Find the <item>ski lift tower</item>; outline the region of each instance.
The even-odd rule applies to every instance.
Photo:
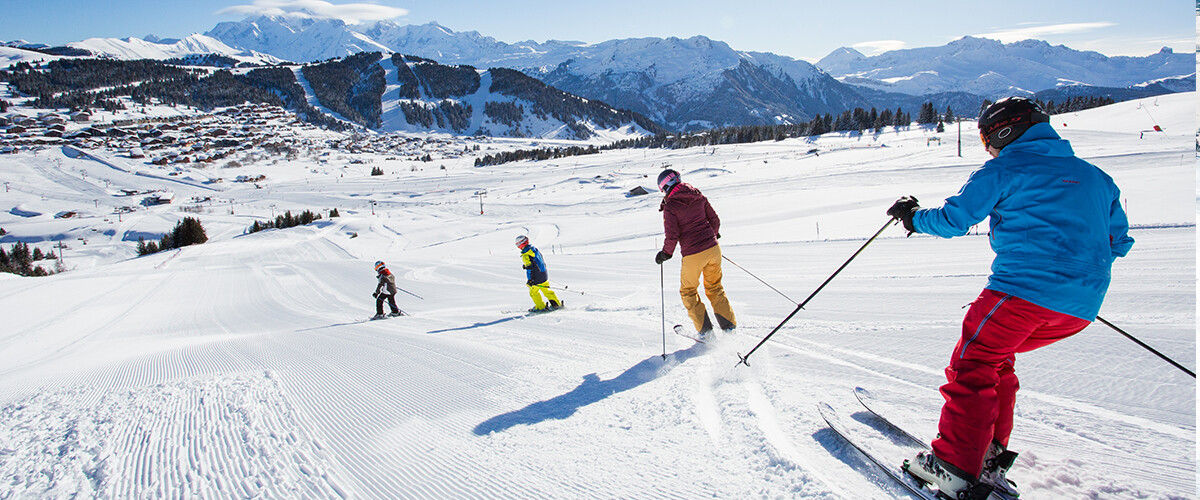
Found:
[[[485,198],[487,194],[486,188],[485,190],[480,190],[473,194],[479,197],[480,205],[480,215],[484,214],[483,202],[483,198]]]

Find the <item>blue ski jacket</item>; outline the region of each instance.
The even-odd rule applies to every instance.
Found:
[[[548,273],[546,265],[542,255],[537,248],[531,244],[526,246],[521,255],[522,259],[522,264],[527,273],[527,280],[531,280],[534,285],[548,282]]]
[[[1011,294],[1051,310],[1091,321],[1097,316],[1110,282],[1112,261],[1127,254],[1135,241],[1128,235],[1128,219],[1119,201],[1120,193],[1112,178],[1095,166],[1075,156],[1069,142],[1060,138],[1049,123],[1038,123],[1000,151],[999,155],[973,172],[957,194],[946,199],[942,207],[917,209],[913,216],[913,226],[919,232],[947,238],[963,235],[986,216],[990,218],[990,243],[995,255],[986,289]]]

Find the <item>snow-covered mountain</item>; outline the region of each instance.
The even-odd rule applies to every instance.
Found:
[[[112,38],[91,38],[78,42],[67,43],[67,46],[86,50],[97,56],[106,56],[118,59],[164,59],[181,58],[193,55],[215,54],[230,57],[241,61],[259,64],[276,64],[285,61],[272,55],[242,48],[234,48],[213,37],[200,34],[193,34],[182,39],[159,39],[155,37],[139,38],[130,37],[122,39]]]
[[[121,58],[167,58],[204,49],[219,53],[268,54],[278,59],[304,63],[364,52],[400,53],[431,59],[443,64],[517,69],[563,91],[645,115],[670,129],[689,130],[726,126],[798,123],[822,114],[835,114],[855,108],[910,108],[928,101],[940,108],[973,109],[986,98],[1072,86],[1071,94],[1146,96],[1158,92],[1194,89],[1195,60],[1192,54],[1175,54],[1168,49],[1146,57],[1109,57],[1034,40],[1005,44],[989,39],[965,37],[943,46],[893,51],[870,57],[847,47],[836,50],[816,65],[771,53],[737,51],[726,43],[704,37],[621,39],[592,44],[559,40],[507,43],[474,31],[456,32],[440,24],[402,25],[389,21],[350,25],[340,20],[281,16],[259,16],[236,22],[222,22],[207,33],[169,44],[136,39],[92,39],[72,45]],[[1128,93],[1109,90],[1132,87],[1138,89]]]
[[[943,46],[896,50],[868,57],[850,48],[839,48],[818,62],[817,66],[846,83],[890,92],[917,95],[956,91],[969,92],[991,98],[1018,93],[1029,94],[1065,85],[1084,85],[1096,87],[1128,87],[1142,85],[1154,80],[1186,77],[1196,73],[1195,54],[1175,54],[1169,47],[1146,57],[1109,57],[1093,51],[1081,51],[1037,40],[1027,40],[1006,44],[995,40],[967,36]]]
[[[248,48],[301,62],[341,56],[361,49],[360,39],[368,39],[389,51],[432,59],[444,64],[466,64],[482,68],[503,67],[518,69],[564,91],[650,116],[671,128],[702,128],[733,125],[791,123],[807,120],[818,113],[834,113],[857,106],[869,106],[868,102],[809,63],[773,54],[736,51],[724,43],[701,36],[689,38],[648,38],[613,40],[595,44],[553,40],[542,43],[527,41],[510,44],[473,32],[456,32],[436,23],[415,26],[384,22],[351,26],[337,20],[298,20],[275,16],[263,16],[242,21],[221,23],[207,34],[234,46]]]
[[[237,22],[221,22],[205,34],[229,45],[271,54],[282,59],[297,62],[309,62],[350,55],[361,52],[392,52],[389,48],[350,28],[342,20],[279,16],[261,16]]]

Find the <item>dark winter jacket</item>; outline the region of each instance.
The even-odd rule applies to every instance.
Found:
[[[544,283],[548,281],[548,273],[546,265],[542,255],[538,249],[530,244],[525,247],[521,254],[523,267],[527,273],[527,280],[535,285]]]
[[[960,236],[986,217],[990,219],[990,242],[995,254],[987,288],[998,292],[1009,293],[1050,310],[1091,321],[1096,317],[1110,282],[1110,267],[1116,258],[1126,255],[1135,241],[1128,235],[1128,222],[1119,200],[1120,192],[1110,176],[1098,168],[1076,156],[1068,141],[1061,139],[1048,123],[1035,125],[972,174],[956,195],[947,199],[942,207],[916,210],[913,215],[913,224],[918,232],[945,237]]]
[[[677,242],[683,256],[699,253],[716,245],[720,227],[720,220],[707,199],[699,190],[686,183],[680,183],[665,196],[660,206],[663,213],[665,239],[662,251],[673,255]]]
[[[395,295],[397,292],[395,281],[395,277],[388,269],[384,268],[378,275],[379,281],[374,295]]]

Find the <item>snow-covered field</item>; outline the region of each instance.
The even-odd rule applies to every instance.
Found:
[[[0,498],[338,498],[891,498],[905,495],[826,428],[815,408],[824,400],[862,424],[878,426],[856,403],[851,389],[863,385],[900,410],[897,420],[926,440],[935,434],[943,373],[965,309],[986,281],[991,254],[985,233],[947,240],[887,230],[742,367],[736,360],[792,311],[795,304],[727,262],[724,284],[740,321],[738,331],[701,346],[663,329],[687,319],[677,294],[678,259],[654,265],[662,230],[657,195],[627,196],[669,164],[709,196],[721,219],[724,255],[797,301],[802,300],[888,220],[884,211],[899,195],[914,194],[928,207],[953,194],[985,156],[973,125],[964,122],[962,157],[958,157],[955,126],[942,135],[920,130],[678,150],[628,150],[552,161],[474,168],[469,159],[341,165],[297,161],[243,167],[269,176],[260,190],[248,183],[208,185],[178,177],[151,176],[143,163],[123,171],[55,149],[0,156],[0,225],[6,250],[18,239],[49,252],[61,241],[66,272],[43,279],[0,274]],[[1098,323],[1073,338],[1018,358],[1022,386],[1011,448],[1021,454],[1010,474],[1028,498],[1194,498],[1197,494],[1195,380]],[[1118,262],[1102,316],[1190,368],[1196,367],[1195,94],[1191,92],[1054,117],[1053,123],[1081,155],[1110,173],[1122,189],[1137,244]],[[524,232],[542,250],[567,310],[527,318],[521,311],[530,306],[513,237]],[[206,244],[135,258],[137,236],[155,240],[186,215],[201,218],[210,240]],[[365,323],[373,312],[374,260],[385,260],[398,277],[398,301],[409,317]],[[332,209],[342,214],[305,227],[242,234],[251,223],[283,212]],[[112,208],[132,204],[119,189],[171,189],[182,202],[115,215]]]

